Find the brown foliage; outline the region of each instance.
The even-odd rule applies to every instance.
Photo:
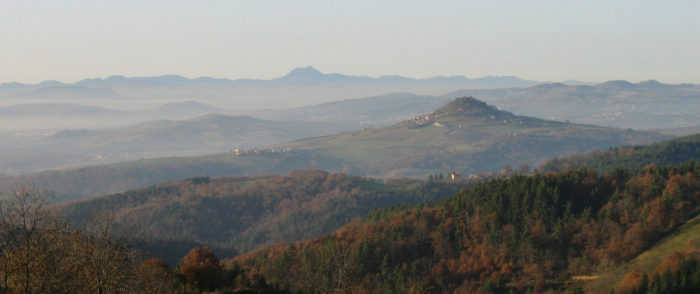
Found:
[[[143,261],[137,270],[136,274],[140,282],[143,293],[165,294],[173,292],[175,283],[173,273],[169,265],[163,260],[156,258],[151,258]]]
[[[116,224],[120,227],[136,227],[140,235],[157,240],[191,240],[214,247],[232,248],[240,252],[246,252],[261,246],[283,241],[297,241],[329,233],[347,223],[351,219],[361,217],[376,208],[405,203],[413,203],[453,195],[461,185],[452,183],[385,184],[372,179],[316,170],[294,170],[285,176],[225,177],[202,180],[184,180],[68,204],[63,207],[73,223],[82,224],[86,215],[114,211]],[[218,251],[222,257],[227,253]]]
[[[184,258],[183,266],[181,268],[181,272],[186,278],[188,283],[201,290],[206,289],[210,289],[216,285],[220,278],[222,272],[222,268],[217,257],[212,250],[207,247],[199,247],[191,250]]]
[[[632,271],[628,272],[615,289],[616,293],[627,293],[631,291],[636,288],[639,288],[640,284],[642,280],[642,273],[636,269]]]
[[[674,169],[651,166],[635,175],[614,174],[600,175],[586,171],[575,171],[499,181],[472,188],[473,194],[464,192],[443,204],[419,207],[394,214],[382,219],[348,225],[330,235],[362,255],[359,266],[363,271],[351,285],[358,292],[408,292],[422,284],[433,291],[461,291],[472,292],[482,287],[495,291],[558,291],[562,284],[548,281],[568,280],[572,275],[587,275],[597,268],[627,260],[639,254],[653,242],[696,212],[699,203],[697,176],[691,173],[667,172]],[[279,262],[282,251],[291,259],[325,252],[323,238],[263,250],[235,260],[269,278],[271,272],[285,271],[291,277],[279,282],[293,290],[300,290],[299,267],[287,266]],[[632,287],[638,283],[638,277],[631,274],[621,287]],[[514,193],[512,198],[498,198],[507,193]],[[268,259],[255,258],[264,254]],[[557,189],[567,189],[561,193],[556,193]],[[526,210],[539,205],[538,210]],[[534,199],[527,203],[522,199]]]

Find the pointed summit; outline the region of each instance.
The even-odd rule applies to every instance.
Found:
[[[475,98],[466,96],[455,99],[441,108],[428,115],[419,116],[401,123],[412,129],[432,125],[454,129],[460,129],[464,127],[471,127],[489,125],[521,125],[525,123],[531,122],[539,119],[517,116],[510,112],[499,110],[495,107]]]
[[[322,77],[324,74],[319,71],[313,67],[311,66],[306,66],[308,67],[303,67],[297,68],[288,73],[285,77],[288,78],[313,78]]]
[[[438,117],[449,117],[456,116],[460,117],[465,116],[477,116],[481,117],[486,116],[493,116],[495,115],[500,116],[504,115],[513,116],[511,113],[499,110],[480,100],[470,97],[460,97],[450,102],[443,107],[433,112],[433,116]]]

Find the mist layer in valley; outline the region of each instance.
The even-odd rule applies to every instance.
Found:
[[[544,84],[512,77],[489,77],[473,79],[462,77],[440,77],[419,79],[391,76],[376,78],[321,73],[310,67],[294,69],[286,76],[271,80],[234,80],[205,78],[189,79],[177,76],[167,76],[143,78],[110,77],[105,79],[88,79],[72,84],[50,81],[32,85],[15,83],[0,84],[0,138],[4,143],[0,148],[0,173],[14,174],[157,157],[197,155],[243,149],[253,149],[300,139],[392,125],[434,111],[459,96],[472,96],[515,114],[549,119],[558,121],[643,130],[654,129],[673,135],[683,135],[696,131],[700,122],[695,110],[700,108],[700,86],[691,84],[669,85],[651,81],[634,84],[622,81],[615,81],[594,85],[578,82]]]

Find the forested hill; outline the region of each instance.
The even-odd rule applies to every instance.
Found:
[[[700,160],[700,134],[696,134],[649,145],[643,145],[620,147],[616,147],[603,151],[594,151],[551,160],[547,162],[538,168],[542,171],[561,171],[578,167],[589,167],[601,172],[610,172],[616,169],[636,170],[650,164],[663,165],[678,164],[690,160]]]
[[[214,178],[200,177],[157,185],[146,188],[66,204],[61,209],[71,222],[79,226],[87,221],[91,215],[102,216],[112,212],[116,226],[148,240],[157,245],[159,241],[187,241],[236,250],[241,252],[281,241],[297,241],[328,233],[376,208],[435,200],[452,195],[465,184],[444,181],[434,182],[395,180],[384,183],[373,179],[317,170],[295,170],[284,176],[226,177]],[[179,258],[191,248],[182,248],[186,251],[165,256]]]
[[[420,205],[385,216],[347,225],[330,234],[303,242],[267,247],[233,260],[253,275],[263,275],[269,283],[292,290],[313,292],[319,289],[328,293],[342,289],[354,293],[506,293],[525,293],[546,291],[580,293],[586,290],[586,280],[596,279],[599,271],[631,259],[700,211],[700,162],[689,162],[675,167],[649,166],[635,173],[599,174],[589,169],[579,169],[558,173],[538,174],[491,180],[467,189],[435,205]],[[682,286],[700,290],[700,281],[688,279]],[[678,270],[668,273],[670,279]],[[686,267],[690,274],[696,269]],[[674,289],[670,284],[665,289]]]

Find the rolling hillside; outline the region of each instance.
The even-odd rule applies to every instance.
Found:
[[[0,172],[10,173],[33,172],[50,169],[75,167],[90,164],[104,164],[122,161],[180,155],[198,155],[229,151],[239,148],[252,148],[280,142],[321,135],[333,134],[345,130],[345,127],[330,123],[290,121],[268,121],[245,116],[233,116],[211,114],[191,119],[183,120],[158,120],[107,129],[71,129],[52,133],[48,132],[15,132],[0,134],[6,143],[0,146]]]
[[[288,109],[268,109],[243,112],[253,116],[268,119],[300,120],[330,122],[346,124],[356,129],[364,127],[379,127],[394,124],[415,116],[431,112],[443,106],[454,98],[419,95],[408,93],[394,93],[379,96],[331,102],[310,106]]]
[[[375,175],[399,175],[420,176],[446,170],[454,170],[464,174],[497,171],[503,166],[524,163],[533,165],[552,157],[565,155],[618,145],[651,143],[667,137],[658,134],[566,123],[519,116],[503,111],[471,97],[463,97],[455,100],[430,114],[424,115],[387,127],[309,139],[274,145],[278,147],[299,150],[307,150],[342,163],[349,171]]]
[[[386,127],[312,138],[260,148],[237,155],[230,152],[193,157],[163,158],[128,162],[117,164],[45,172],[20,176],[3,182],[7,184],[20,181],[43,187],[56,194],[58,200],[75,199],[112,193],[195,176],[245,176],[274,173],[285,173],[292,169],[307,168],[318,168],[331,171],[343,171],[351,174],[384,177],[416,176],[425,178],[430,174],[447,173],[455,171],[464,175],[499,171],[506,165],[515,166],[523,164],[533,166],[549,158],[615,146],[649,143],[669,138],[661,134],[564,123],[519,116],[495,108],[473,98],[464,97],[455,100],[432,113]]]
[[[200,177],[157,185],[146,188],[66,204],[61,207],[62,212],[78,227],[93,215],[103,216],[112,212],[116,227],[129,231],[133,235],[152,241],[150,246],[166,241],[196,242],[200,244],[242,252],[282,241],[297,241],[328,233],[376,208],[402,204],[414,204],[425,201],[437,200],[455,193],[465,183],[459,184],[450,182],[392,181],[388,183],[379,182],[373,179],[315,170],[293,170],[286,176],[225,177],[215,178]],[[176,253],[176,259],[185,253]]]
[[[100,152],[104,153],[119,152],[140,152],[145,153],[157,151],[165,151],[173,154],[186,152],[209,153],[230,150],[236,148],[251,148],[301,138],[335,133],[344,128],[331,124],[323,123],[292,121],[268,121],[245,116],[231,116],[215,114],[210,114],[182,121],[164,120],[151,121],[117,128],[102,130],[76,131],[63,131],[52,136],[46,143],[66,145],[69,140],[75,148],[93,149],[89,152]]]
[[[644,273],[653,273],[657,267],[661,266],[665,259],[677,253],[685,254],[700,251],[700,216],[696,216],[688,221],[660,240],[655,243],[651,247],[634,258],[628,261],[597,273],[590,281],[587,286],[592,292],[606,292],[610,290],[611,285],[620,285],[623,279],[628,272],[636,271]]]

